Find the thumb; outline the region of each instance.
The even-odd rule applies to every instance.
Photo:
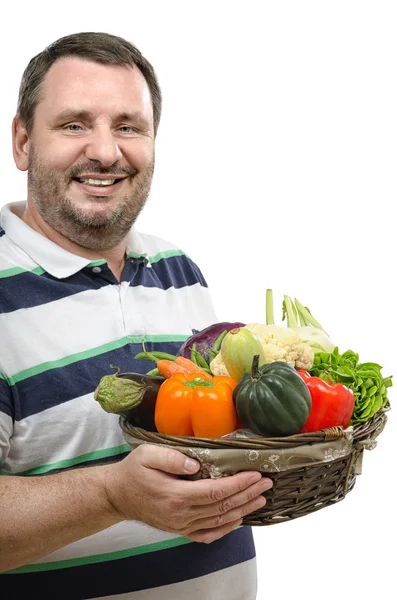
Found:
[[[193,459],[176,450],[148,444],[145,448],[146,451],[143,463],[146,467],[159,470],[170,474],[183,475],[196,473],[200,469],[200,465],[199,461]]]

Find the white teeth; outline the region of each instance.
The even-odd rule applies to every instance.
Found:
[[[80,182],[87,185],[100,186],[106,186],[113,185],[116,180],[114,179],[105,180],[87,179],[79,179]]]

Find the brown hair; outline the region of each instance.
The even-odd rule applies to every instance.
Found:
[[[154,132],[157,133],[161,112],[162,97],[156,74],[152,66],[149,62],[134,45],[122,38],[111,34],[96,32],[82,32],[60,38],[31,59],[23,74],[19,91],[17,110],[29,134],[33,127],[35,109],[40,99],[41,90],[44,78],[54,63],[64,57],[72,56],[98,63],[122,66],[137,66],[145,78],[151,93],[153,108]]]

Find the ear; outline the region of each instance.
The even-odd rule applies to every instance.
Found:
[[[29,158],[29,137],[25,127],[18,114],[13,118],[12,129],[12,134],[13,152],[14,160],[18,169],[25,172],[28,168]]]

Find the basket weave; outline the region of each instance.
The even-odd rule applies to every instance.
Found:
[[[372,449],[376,444],[375,439],[384,429],[387,419],[385,411],[380,411],[366,423],[357,425],[346,430],[339,427],[335,427],[312,433],[297,434],[292,436],[273,438],[254,437],[241,439],[228,437],[211,439],[165,435],[135,427],[124,417],[120,416],[120,424],[126,441],[134,448],[143,443],[158,444],[175,448],[183,453],[199,460],[201,467],[198,477],[217,477],[232,474],[240,470],[257,470],[272,479],[273,487],[264,494],[267,501],[265,506],[243,518],[243,525],[257,526],[269,525],[287,521],[307,515],[342,500],[354,487],[357,474],[361,473],[361,462],[364,449]],[[256,458],[258,466],[247,465],[233,470],[233,463],[236,458],[238,462],[250,460],[252,456]],[[281,457],[284,467],[280,469],[275,459]]]

